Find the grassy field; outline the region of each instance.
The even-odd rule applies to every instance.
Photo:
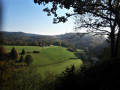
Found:
[[[38,73],[44,74],[46,72],[51,72],[59,74],[60,73],[65,70],[66,67],[69,67],[74,64],[76,67],[80,67],[80,66],[82,63],[82,61],[75,56],[73,52],[67,51],[67,49],[63,47],[55,46],[44,47],[34,46],[14,46],[17,50],[20,53],[22,50],[23,49],[27,52],[27,51],[31,52],[31,53],[26,53],[26,55],[28,54],[32,56],[34,61],[33,60],[32,67],[33,65],[36,69]],[[13,46],[3,46],[6,48],[7,52],[11,52],[10,51]],[[40,51],[40,53],[32,53],[35,50]],[[81,52],[83,52],[82,50]]]

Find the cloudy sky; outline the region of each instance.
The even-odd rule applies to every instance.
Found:
[[[53,23],[53,18],[52,16],[48,17],[45,12],[42,11],[45,7],[34,3],[33,0],[2,0],[3,8],[3,13],[2,11],[3,19],[3,29],[1,30],[6,31],[18,32],[20,31],[28,33],[32,33],[46,35],[52,35],[61,34],[65,33],[72,32],[74,27],[74,21],[73,17],[69,18],[69,20],[65,23],[53,24],[52,21]],[[61,15],[67,10],[60,10],[58,13]],[[49,4],[48,7],[50,6]]]

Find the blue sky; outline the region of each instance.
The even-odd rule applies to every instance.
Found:
[[[65,23],[53,24],[52,21],[53,23],[53,18],[52,16],[48,17],[45,12],[42,11],[45,7],[34,3],[33,0],[3,0],[3,14],[2,12],[3,16],[3,31],[11,31],[16,32],[20,31],[28,33],[32,33],[46,35],[52,35],[61,34],[65,33],[72,32],[74,27],[74,19],[72,17]],[[59,11],[59,14],[61,14],[65,12],[67,10],[63,10]],[[48,6],[50,6],[49,4]]]

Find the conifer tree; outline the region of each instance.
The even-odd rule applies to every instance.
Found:
[[[19,60],[19,54],[17,50],[13,47],[11,50],[10,55],[11,59],[14,61]]]
[[[21,54],[24,55],[25,55],[25,50],[23,49]]]
[[[23,62],[24,60],[23,56],[21,54],[21,58],[20,56],[19,62]]]

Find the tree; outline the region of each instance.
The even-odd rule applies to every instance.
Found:
[[[44,5],[50,3],[52,3],[52,8],[48,8],[48,7],[43,10],[43,11],[47,12],[48,17],[49,16],[52,14],[56,17],[53,20],[54,23],[65,22],[66,22],[68,17],[75,15],[85,16],[84,17],[80,22],[83,23],[84,21],[84,25],[81,26],[87,28],[91,28],[91,32],[92,32],[96,33],[93,35],[97,35],[99,34],[103,35],[104,34],[108,35],[111,41],[111,57],[113,57],[117,56],[117,51],[119,42],[120,34],[120,0],[34,0],[34,3],[38,3],[39,5],[43,4]],[[59,17],[57,13],[58,7],[58,5],[61,9],[65,8],[68,9],[73,8],[73,13],[67,13],[63,16]],[[110,27],[110,32],[109,32],[100,28]],[[88,17],[90,16],[93,18],[89,18],[89,22],[91,23],[86,22],[86,17]],[[87,33],[77,33],[77,35],[83,36]],[[115,41],[116,39],[116,43]],[[96,30],[98,31],[95,31]]]
[[[77,51],[76,48],[72,47],[68,47],[67,50],[72,52],[76,52]]]
[[[21,54],[24,55],[25,55],[25,50],[23,49]]]
[[[4,47],[0,47],[0,56],[4,55],[5,53],[6,55],[6,49]]]
[[[19,54],[17,50],[13,47],[11,50],[10,55],[11,59],[14,61],[19,60]]]
[[[32,62],[33,60],[31,55],[27,55],[25,58],[25,63],[29,66]]]
[[[4,47],[0,47],[0,60],[5,60],[6,49]]]
[[[75,23],[76,25],[75,30],[78,36],[79,34],[81,37],[87,34],[89,34],[94,35],[92,36],[98,35],[102,37],[104,35],[108,35],[108,39],[110,40],[111,44],[111,57],[115,57],[117,55],[117,51],[115,47],[116,33],[115,31],[119,30],[118,29],[116,25],[116,22],[114,22],[110,20],[106,20],[102,18],[94,17],[94,16],[90,14],[86,14],[89,16],[86,16],[88,18],[84,18],[85,16],[85,15],[81,16],[80,15],[76,16],[76,23]],[[82,30],[84,29],[87,28],[85,33],[81,33],[83,32]],[[108,29],[109,27],[109,30],[106,30]],[[106,27],[107,29],[105,29]],[[117,43],[116,44],[117,46]]]
[[[24,60],[23,56],[21,54],[21,58],[20,56],[19,62],[23,62]]]

